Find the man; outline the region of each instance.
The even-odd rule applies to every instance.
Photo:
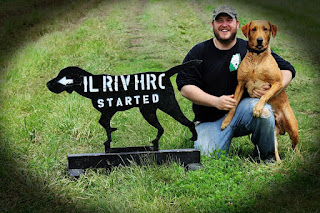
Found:
[[[202,154],[209,155],[216,150],[222,150],[228,152],[232,138],[252,134],[251,140],[255,146],[253,158],[265,160],[274,157],[274,137],[275,119],[270,105],[266,104],[263,115],[258,118],[254,117],[252,112],[255,105],[259,99],[271,87],[266,84],[260,89],[255,89],[254,94],[255,98],[249,98],[247,93],[239,104],[235,114],[230,124],[225,130],[221,131],[221,124],[228,111],[236,106],[236,102],[233,95],[237,84],[237,68],[247,52],[247,41],[235,37],[239,27],[239,22],[237,18],[237,12],[233,8],[224,5],[214,10],[213,13],[212,26],[215,37],[198,44],[191,49],[183,61],[185,62],[196,59],[204,61],[197,70],[190,71],[186,70],[179,73],[177,77],[177,82],[178,88],[183,96],[193,102],[193,109],[195,116],[196,129],[198,134],[198,140],[194,143],[195,148],[200,149]],[[295,75],[295,71],[292,65],[274,53],[272,54],[277,62],[283,76],[283,85],[285,89]]]

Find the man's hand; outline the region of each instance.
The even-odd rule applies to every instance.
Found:
[[[258,98],[260,99],[271,87],[269,83],[265,83],[260,89],[253,89],[252,94],[253,92],[253,96],[254,98]]]
[[[205,106],[218,108],[220,110],[230,110],[236,107],[237,102],[234,98],[234,95],[224,95],[219,97],[211,95],[205,92],[196,86],[192,85],[186,85],[182,87],[181,92],[182,96],[190,100],[194,103],[196,104]]]
[[[283,87],[275,96],[281,92],[282,91],[286,89],[290,83],[292,79],[292,72],[289,70],[280,70],[282,75],[282,83]],[[253,97],[257,98],[261,98],[271,87],[272,86],[268,83],[264,84],[261,89],[254,89],[253,92]]]
[[[234,98],[234,95],[224,95],[219,97],[218,97],[216,102],[215,107],[219,109],[220,110],[224,110],[228,111],[232,109],[237,106],[237,102]]]

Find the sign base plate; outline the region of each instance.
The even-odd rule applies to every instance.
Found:
[[[148,162],[148,160],[153,160],[159,165],[160,165],[166,162],[171,161],[179,163],[187,169],[198,169],[202,167],[200,161],[200,151],[196,149],[181,149],[167,150],[151,151],[142,147],[127,147],[123,148],[115,148],[111,149],[109,153],[96,153],[74,154],[68,154],[68,165],[69,175],[76,178],[83,174],[85,169],[94,168],[105,168],[109,170],[113,167],[121,165],[127,166],[134,162],[139,165],[144,162]]]

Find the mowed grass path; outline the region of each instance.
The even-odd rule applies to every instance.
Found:
[[[239,2],[227,1],[92,1],[80,2],[78,6],[72,1],[64,7],[58,7],[50,12],[50,3],[47,9],[34,9],[31,15],[22,14],[21,19],[4,19],[3,32],[13,32],[12,37],[7,33],[2,34],[1,64],[0,161],[2,168],[0,172],[0,210],[12,212],[22,211],[31,212],[220,212],[254,212],[258,211],[313,212],[319,209],[320,186],[319,177],[319,100],[317,96],[319,89],[319,63],[311,56],[320,52],[314,47],[320,43],[315,40],[320,33],[318,20],[306,15],[309,24],[298,28],[314,32],[308,39],[313,41],[307,45],[300,44],[305,33],[294,33],[288,26],[300,18],[288,18],[294,9],[289,1],[283,3],[289,9],[285,10],[275,2],[273,8],[261,3],[254,3],[249,0]],[[291,104],[299,122],[300,146],[303,159],[298,158],[291,150],[291,142],[288,135],[279,137],[279,149],[282,162],[278,164],[258,164],[251,162],[249,156],[254,149],[248,137],[234,138],[229,157],[220,159],[213,157],[202,157],[203,170],[187,172],[174,162],[159,167],[151,163],[140,167],[136,166],[115,168],[108,176],[104,170],[89,171],[76,182],[69,178],[66,170],[67,154],[102,152],[106,134],[98,122],[100,114],[92,107],[90,100],[75,94],[52,94],[46,87],[46,82],[57,75],[60,69],[72,65],[81,67],[95,74],[106,73],[116,75],[150,71],[163,71],[180,63],[193,45],[212,37],[210,19],[213,9],[223,3],[228,3],[239,10],[241,26],[253,19],[268,19],[279,27],[278,36],[270,42],[273,49],[296,67],[297,75],[287,90]],[[112,125],[119,130],[113,133],[113,147],[149,145],[157,132],[145,121],[137,109],[119,113],[112,119]],[[164,113],[158,112],[159,119],[165,130],[160,142],[160,149],[192,148],[193,144],[189,139],[192,135],[186,128]],[[176,91],[176,97],[182,110],[189,119],[193,119],[191,104]],[[4,3],[9,9],[14,10],[15,6]],[[57,17],[51,21],[47,15]],[[306,7],[313,11],[312,4]]]

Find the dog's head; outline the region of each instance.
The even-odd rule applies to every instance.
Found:
[[[92,75],[78,67],[68,67],[63,69],[59,72],[58,76],[47,82],[47,86],[50,91],[55,93],[58,94],[64,91],[66,91],[71,94],[74,90],[82,85],[82,79],[81,77],[85,75]]]
[[[267,48],[269,44],[271,34],[272,32],[273,37],[275,37],[277,32],[277,26],[270,23],[270,22],[263,20],[255,20],[241,27],[243,33],[248,39],[248,43],[249,47],[255,50],[259,51]]]

